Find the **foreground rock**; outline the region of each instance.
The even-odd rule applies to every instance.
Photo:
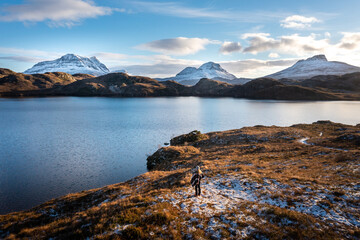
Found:
[[[360,150],[359,145],[360,125],[354,126],[340,124],[327,121],[319,121],[312,124],[299,124],[288,127],[273,127],[258,126],[226,131],[203,134],[196,132],[172,139],[175,145],[161,148],[148,158],[152,170],[126,182],[72,194],[53,200],[27,211],[0,216],[0,239],[19,239],[23,238],[44,239],[54,238],[63,239],[156,239],[296,239],[358,239],[360,232]],[[195,197],[189,181],[196,166],[201,166],[205,176],[202,185],[202,197]]]

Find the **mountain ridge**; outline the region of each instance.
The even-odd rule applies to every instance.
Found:
[[[360,100],[360,73],[349,74],[342,76],[321,76],[309,79],[305,81],[294,81],[289,84],[284,83],[283,81],[270,78],[261,78],[253,80],[243,85],[235,85],[220,81],[204,78],[199,81],[193,86],[185,85],[172,80],[160,81],[151,78],[139,76],[131,76],[125,73],[112,73],[96,77],[86,74],[78,74],[72,75],[65,73],[28,74],[16,73],[6,69],[0,71],[0,90],[0,97],[48,96],[90,96],[135,97],[156,97],[179,96],[220,97],[228,97],[258,99],[291,100]],[[326,81],[331,81],[330,87],[326,88]]]
[[[322,75],[342,75],[355,72],[360,72],[360,67],[354,66],[343,62],[335,61],[328,61],[325,55],[316,55],[315,56],[297,61],[294,65],[275,73],[265,76],[276,79],[281,79],[285,78],[295,80],[299,80],[308,79],[315,76]]]
[[[203,64],[198,68],[192,67],[187,67],[178,73],[173,77],[158,79],[157,80],[161,81],[172,80],[176,81],[185,85],[195,85],[200,79],[205,78],[216,80],[219,80],[227,82],[237,79],[236,76],[230,73],[223,68],[222,68],[220,64],[216,63],[210,61]]]
[[[80,56],[75,54],[67,54],[55,60],[39,62],[32,67],[23,72],[26,74],[33,74],[51,72],[65,72],[71,74],[76,74],[80,73],[85,74],[90,74],[96,76],[104,75],[105,74],[110,73],[110,70],[94,56],[89,58]]]

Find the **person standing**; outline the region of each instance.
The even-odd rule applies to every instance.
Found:
[[[191,184],[194,188],[195,186],[195,196],[200,196],[201,192],[200,183],[201,185],[201,179],[205,177],[204,176],[198,165],[197,168],[197,169],[193,176],[192,175]]]

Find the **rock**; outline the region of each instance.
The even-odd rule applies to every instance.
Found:
[[[338,142],[341,141],[350,143],[351,142],[358,146],[360,146],[360,137],[359,135],[349,134],[346,134],[342,135],[336,138],[337,139],[333,140]]]
[[[172,146],[183,145],[186,143],[192,143],[209,138],[205,135],[203,133],[202,135],[200,131],[196,130],[195,130],[191,132],[190,133],[181,135],[174,138],[170,140],[170,143]]]
[[[315,124],[331,124],[332,122],[328,120],[317,120],[319,121],[312,123]]]
[[[148,170],[152,170],[153,169],[158,165],[165,162],[169,162],[174,160],[182,155],[194,155],[199,153],[199,149],[196,148],[192,146],[170,146],[168,147],[163,147],[158,150],[152,155],[147,158],[147,166]]]

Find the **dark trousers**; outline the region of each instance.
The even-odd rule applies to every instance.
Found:
[[[199,196],[201,193],[200,184],[196,185],[195,186],[195,196]]]

